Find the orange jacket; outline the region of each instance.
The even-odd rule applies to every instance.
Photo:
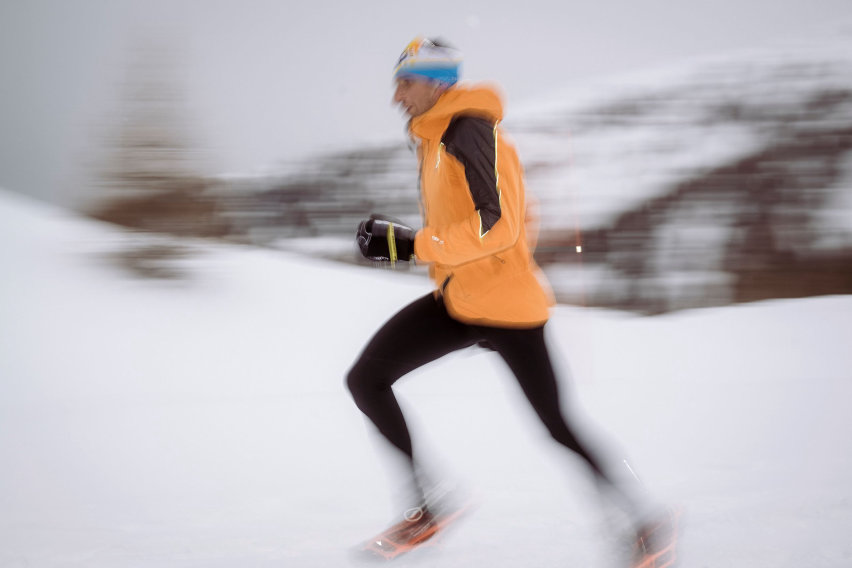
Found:
[[[464,87],[457,86],[447,90],[429,111],[412,119],[409,126],[412,137],[419,145],[422,210],[425,227],[415,237],[415,255],[418,260],[431,263],[430,274],[443,296],[448,310],[453,317],[466,323],[507,327],[533,327],[544,324],[548,319],[552,295],[532,257],[534,244],[527,234],[527,209],[522,167],[514,147],[503,135],[499,125],[503,115],[500,97],[494,89],[486,86]],[[450,142],[446,139],[459,117],[476,117],[478,130],[467,128]],[[486,151],[470,151],[474,146]]]

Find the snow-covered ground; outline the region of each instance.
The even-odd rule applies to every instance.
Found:
[[[2,193],[0,202],[0,567],[324,567],[353,565],[349,550],[393,518],[394,490],[388,459],[344,390],[343,377],[369,335],[401,305],[430,290],[422,276],[311,261],[284,252],[198,243],[180,263],[185,280],[134,280],[103,259],[137,237]],[[852,448],[847,440],[852,429],[852,296],[769,302],[650,318],[565,306],[556,308],[548,337],[558,351],[569,409],[604,429],[656,496],[684,507],[683,567],[841,568],[852,565]],[[399,566],[488,567],[613,566],[611,544],[586,473],[547,439],[497,357],[484,351],[464,351],[419,371],[398,385],[419,441],[449,479],[458,480],[477,494],[478,508],[439,544],[400,560]]]

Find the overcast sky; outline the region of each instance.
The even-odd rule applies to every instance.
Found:
[[[745,48],[766,46],[823,33],[852,33],[852,2],[845,0],[604,0],[577,2],[565,0],[418,1],[155,0],[1,0],[0,17],[0,187],[70,204],[91,171],[98,152],[121,107],[122,87],[132,52],[147,44],[168,50],[185,109],[181,117],[195,144],[206,151],[208,173],[253,172],[330,148],[341,148],[402,135],[403,118],[391,105],[390,71],[405,44],[417,34],[441,36],[458,46],[465,54],[464,77],[471,80],[492,79],[502,84],[510,105],[553,90],[643,68]]]

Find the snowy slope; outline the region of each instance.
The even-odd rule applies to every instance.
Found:
[[[621,213],[668,192],[682,181],[743,158],[781,140],[852,125],[852,43],[847,37],[805,42],[789,46],[731,52],[654,69],[639,69],[629,74],[572,87],[531,100],[511,112],[506,121],[529,164],[527,170],[528,183],[546,204],[544,225],[554,227],[577,224],[584,229],[605,226]]]
[[[179,262],[189,276],[178,280],[134,280],[102,259],[137,237],[0,192],[0,567],[347,566],[350,547],[386,523],[394,513],[389,462],[343,389],[343,375],[370,333],[402,304],[429,290],[422,279],[386,271],[312,261],[280,252],[199,243]],[[604,428],[657,496],[685,506],[684,567],[842,568],[852,563],[852,453],[847,440],[850,429],[852,296],[792,300],[640,318],[607,311],[560,307],[549,326],[572,410]],[[607,527],[584,472],[548,442],[498,360],[486,352],[465,351],[417,372],[398,385],[425,453],[478,495],[479,508],[438,546],[410,556],[401,567],[613,566]]]
[[[525,167],[526,186],[539,205],[540,229],[536,258],[550,278],[559,302],[657,313],[772,298],[852,293],[852,72],[852,42],[843,37],[782,48],[730,53],[655,70],[638,69],[635,73],[581,85],[507,108],[505,130],[515,141]],[[402,135],[384,144],[371,144],[286,165],[279,178],[219,179],[209,192],[220,200],[221,223],[229,228],[231,238],[291,250],[302,249],[305,238],[318,237],[309,252],[352,263],[350,236],[358,222],[373,211],[393,215],[419,227],[416,161]],[[153,227],[163,225],[161,209],[153,208]]]

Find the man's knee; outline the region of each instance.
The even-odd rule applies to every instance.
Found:
[[[352,367],[346,375],[345,384],[356,403],[360,406],[362,401],[374,394],[388,389],[390,385],[388,379],[381,374],[381,369],[372,364],[367,360],[359,359]]]
[[[357,401],[362,396],[366,389],[365,386],[365,376],[358,362],[348,371],[345,380],[345,384],[353,398]]]

